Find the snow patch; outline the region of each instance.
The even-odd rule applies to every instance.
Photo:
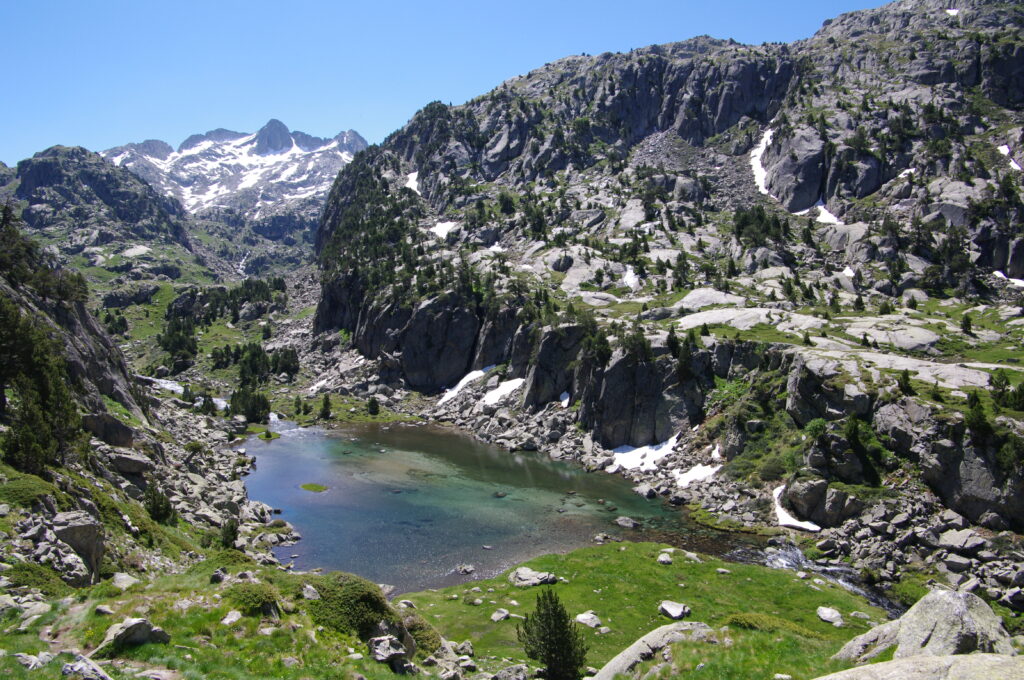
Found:
[[[782,506],[781,499],[781,495],[785,488],[785,485],[780,485],[773,490],[773,495],[775,511],[777,521],[780,526],[812,532],[818,532],[822,529],[817,525],[811,522],[798,520],[794,517]]]
[[[613,449],[614,464],[605,469],[612,474],[620,469],[629,469],[652,470],[657,469],[657,461],[671,453],[678,440],[678,433],[662,443],[638,447],[624,445]]]
[[[499,383],[497,387],[487,392],[481,400],[481,403],[488,405],[493,405],[497,403],[503,398],[518,389],[526,381],[522,377]]]
[[[916,169],[912,168],[907,168],[899,173],[897,177],[906,177],[914,174]]]
[[[458,226],[458,222],[439,222],[433,227],[428,229],[438,237],[442,239],[446,238],[449,233]]]
[[[1020,165],[1013,159],[1009,157],[1011,152],[1011,151],[1008,145],[1002,145],[997,147],[998,151],[1003,155],[1009,158],[1009,165],[1013,169],[1017,171],[1021,171],[1022,169]]]
[[[672,470],[672,474],[678,487],[683,488],[687,487],[690,483],[703,480],[709,478],[715,474],[724,466],[720,465],[710,465],[698,464],[686,471]]]
[[[419,188],[418,176],[418,172],[412,172],[407,176],[407,180],[405,186],[413,191],[418,195],[422,195]]]
[[[570,401],[570,396],[569,392],[565,391],[559,397],[559,402],[563,408],[568,408]]]
[[[852,267],[846,266],[842,272],[843,275],[849,278],[853,278],[855,275],[855,271],[851,268]]]
[[[959,15],[960,11],[960,9],[946,9],[945,12],[950,16],[955,17]]]
[[[498,244],[494,244],[487,249],[491,252],[498,253],[505,252],[505,248]]]
[[[766,184],[767,176],[767,172],[762,163],[762,158],[765,152],[772,140],[773,134],[773,130],[769,129],[765,131],[760,142],[755,146],[750,155],[750,162],[754,177],[755,182],[761,194],[770,195]]]
[[[842,221],[828,210],[823,201],[819,201],[816,205],[818,209],[818,213],[816,221],[823,224],[845,225]]]
[[[446,391],[441,397],[438,402],[438,406],[445,404],[452,399],[465,387],[470,383],[482,377],[496,366],[491,365],[481,369],[472,371],[464,376],[454,387]]]
[[[623,276],[623,283],[632,290],[637,290],[640,286],[640,280],[632,266],[627,265],[625,273]]]

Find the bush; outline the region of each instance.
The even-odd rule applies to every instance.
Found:
[[[177,518],[177,514],[166,494],[159,488],[154,479],[150,478],[146,487],[143,498],[143,505],[150,517],[155,521],[162,524],[174,524]]]
[[[369,415],[374,416],[378,415],[380,411],[380,407],[378,399],[375,397],[370,397],[367,404],[367,410]]]
[[[232,584],[225,592],[224,597],[245,615],[254,616],[263,614],[270,615],[277,609],[278,593],[272,586],[262,583],[243,583]]]
[[[365,640],[373,635],[379,621],[397,622],[395,616],[378,586],[354,575],[337,572],[310,581],[322,598],[308,603],[309,614],[315,623],[339,632],[354,634]]]
[[[753,630],[768,632],[787,632],[813,639],[826,639],[823,635],[791,621],[767,614],[751,612],[746,612],[729,615],[724,621],[724,625]]]
[[[442,638],[435,628],[428,623],[421,615],[415,613],[404,617],[402,622],[404,626],[416,642],[418,656],[427,656],[439,649],[442,643]]]
[[[237,520],[232,518],[227,520],[221,528],[220,539],[222,547],[227,549],[233,547],[238,537],[239,527]]]
[[[14,587],[36,588],[48,597],[63,597],[70,593],[72,589],[59,576],[56,572],[49,568],[35,563],[22,562],[14,565],[3,574],[9,579]]]
[[[538,595],[536,611],[517,626],[517,638],[523,646],[526,656],[544,666],[546,680],[578,680],[582,677],[588,646],[579,625],[571,619],[553,589],[547,587]]]

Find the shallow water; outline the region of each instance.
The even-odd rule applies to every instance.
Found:
[[[282,421],[272,424],[282,437],[269,442],[252,438],[246,451],[257,458],[256,470],[246,479],[250,497],[281,509],[283,518],[291,522],[304,537],[297,545],[277,549],[277,556],[287,564],[296,553],[295,567],[348,571],[405,591],[441,586],[496,574],[514,564],[545,553],[560,552],[590,544],[599,531],[628,538],[678,538],[681,545],[700,538],[722,540],[686,526],[681,513],[661,501],[641,499],[624,479],[602,472],[588,473],[578,466],[555,461],[536,453],[511,453],[448,430],[431,426],[361,425],[334,432],[301,428]],[[645,531],[621,529],[613,521],[623,514],[643,522]],[[306,483],[324,484],[329,490],[318,494],[300,489]],[[454,570],[462,562],[477,567],[471,578]]]

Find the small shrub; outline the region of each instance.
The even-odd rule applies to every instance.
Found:
[[[155,521],[162,524],[174,524],[177,518],[177,514],[166,494],[160,489],[154,479],[150,478],[146,487],[143,498],[143,505],[150,517]]]
[[[416,613],[403,617],[403,625],[416,642],[418,656],[427,656],[439,649],[442,643],[442,638],[435,628],[426,621],[422,616]]]
[[[278,592],[270,585],[263,583],[243,583],[232,584],[225,592],[224,597],[245,615],[254,616],[265,614],[269,615],[276,609],[279,596]]]
[[[19,587],[35,588],[49,597],[63,597],[70,593],[71,589],[59,576],[55,571],[42,565],[26,562],[22,562],[14,565],[8,570],[3,575],[11,581],[12,586]]]
[[[903,605],[909,607],[928,594],[929,590],[925,585],[923,579],[915,575],[904,574],[899,582],[895,583],[889,591],[891,598]]]
[[[221,528],[220,537],[220,541],[223,548],[228,549],[233,547],[238,537],[239,527],[237,520],[233,518],[227,520]]]
[[[378,399],[375,397],[370,397],[367,404],[367,411],[369,415],[374,416],[378,415],[380,411],[380,407]]]
[[[356,576],[338,572],[310,581],[320,594],[322,599],[308,602],[309,614],[315,623],[342,633],[356,634],[362,639],[368,639],[374,632],[379,621],[396,622],[396,618],[379,587],[372,583]]]

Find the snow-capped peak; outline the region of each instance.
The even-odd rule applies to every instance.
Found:
[[[320,199],[326,195],[338,171],[352,159],[353,154],[366,147],[366,142],[357,132],[350,130],[330,139],[320,138],[298,131],[292,132],[280,120],[272,119],[256,133],[241,133],[221,128],[187,138],[176,150],[164,142],[153,140],[117,147],[101,153],[105,158],[141,177],[163,193],[178,199],[190,212],[197,213],[214,208],[233,208],[252,218],[280,208]]]

